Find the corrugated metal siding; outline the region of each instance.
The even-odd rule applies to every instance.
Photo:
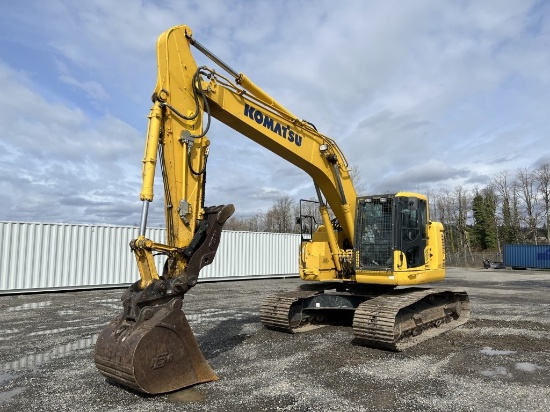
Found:
[[[513,244],[504,245],[504,265],[508,267],[527,268],[550,269],[550,245],[535,245]]]
[[[228,231],[224,231],[214,263],[204,268],[201,272],[200,277],[205,279],[212,278],[266,276],[276,274],[285,275],[298,273],[298,255],[300,240],[300,236],[292,234],[263,233]]]
[[[134,283],[139,277],[134,257],[128,246],[130,241],[138,236],[138,228],[132,227],[9,222],[0,222],[0,291],[15,291],[94,287]],[[240,278],[267,276],[298,275],[298,251],[300,235],[223,231],[215,262],[201,271],[200,280],[220,280],[226,278]],[[165,243],[165,229],[151,228],[147,232],[148,237],[157,242]],[[158,255],[155,259],[158,270],[162,270],[164,257]]]

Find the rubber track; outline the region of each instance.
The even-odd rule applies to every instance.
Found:
[[[356,309],[353,322],[353,331],[356,337],[365,345],[396,351],[401,351],[433,337],[455,328],[467,322],[470,315],[470,307],[468,295],[463,291],[455,291],[439,289],[428,289],[412,290],[403,289],[391,292],[361,303]],[[417,336],[408,336],[401,340],[395,341],[394,333],[396,317],[399,311],[420,301],[430,295],[439,295],[439,297],[458,297],[462,309],[458,319],[445,323],[438,327],[430,327]]]
[[[265,327],[289,333],[294,333],[293,328],[290,324],[289,319],[290,309],[292,305],[300,300],[309,298],[318,294],[322,291],[301,291],[286,292],[268,296],[262,304],[260,311],[260,317],[261,321]]]

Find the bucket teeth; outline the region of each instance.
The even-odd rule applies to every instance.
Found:
[[[127,320],[123,314],[116,318],[99,334],[95,349],[95,363],[100,372],[107,378],[120,384],[148,394],[156,394],[169,392],[200,383],[219,379],[204,358],[193,333],[181,308],[182,302],[180,298],[175,298],[163,305],[146,307],[141,310],[138,318],[134,321]]]

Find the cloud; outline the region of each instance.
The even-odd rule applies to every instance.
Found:
[[[415,191],[420,185],[424,188],[430,185],[442,185],[447,181],[453,179],[470,177],[471,173],[467,170],[453,167],[441,161],[433,159],[427,161],[422,163],[408,168],[400,172],[388,176],[376,183],[375,186],[380,193],[390,193],[405,190]]]
[[[24,73],[16,72],[0,63],[0,82],[10,96],[0,97],[0,122],[5,125],[0,132],[0,143],[2,150],[0,173],[3,177],[0,186],[3,193],[9,193],[3,205],[3,219],[12,220],[37,221],[49,219],[59,222],[94,222],[109,223],[109,215],[117,222],[129,222],[130,218],[122,218],[120,214],[90,213],[90,206],[103,208],[107,205],[124,210],[121,204],[132,197],[137,200],[137,190],[131,193],[127,180],[140,173],[141,144],[142,139],[135,130],[120,120],[107,115],[96,120],[88,117],[82,110],[71,108],[59,103],[51,103],[33,91],[32,82]],[[110,189],[110,194],[99,198],[91,194],[97,188]],[[130,163],[131,157],[135,162],[135,166]]]
[[[97,82],[93,81],[80,81],[76,79],[70,74],[66,64],[56,59],[56,64],[57,68],[60,73],[59,78],[60,81],[82,91],[84,91],[87,96],[88,97],[93,100],[105,100],[109,97],[102,85]]]
[[[137,151],[136,143],[141,143],[142,139],[133,128],[121,120],[108,114],[96,119],[86,114],[82,109],[59,103],[51,102],[35,92],[33,82],[23,73],[14,71],[0,62],[0,82],[3,86],[4,93],[0,94],[0,122],[5,125],[11,125],[1,131],[2,140],[5,145],[20,153],[30,153],[34,156],[40,157],[47,154],[50,159],[59,156],[73,156],[73,159],[94,155],[108,160],[112,160],[126,151]]]

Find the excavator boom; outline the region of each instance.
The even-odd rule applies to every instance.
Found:
[[[122,295],[123,311],[99,335],[95,350],[95,363],[101,373],[111,380],[145,393],[162,393],[217,379],[215,374],[204,359],[181,307],[184,294],[196,284],[201,269],[212,262],[220,242],[223,225],[234,212],[233,204],[209,207],[204,205],[204,191],[207,162],[210,142],[206,136],[208,124],[203,131],[203,116],[208,103],[204,97],[199,70],[190,54],[188,40],[184,41],[183,56],[176,53],[181,44],[174,41],[173,30],[161,34],[157,43],[158,73],[149,120],[143,163],[143,180],[140,198],[143,204],[139,237],[130,242],[141,278]],[[154,242],[145,237],[149,205],[153,199],[154,176],[159,162],[164,185],[164,199],[167,234],[166,245]],[[160,276],[153,259],[154,252],[166,255],[166,261]],[[180,57],[176,66],[170,55]]]

